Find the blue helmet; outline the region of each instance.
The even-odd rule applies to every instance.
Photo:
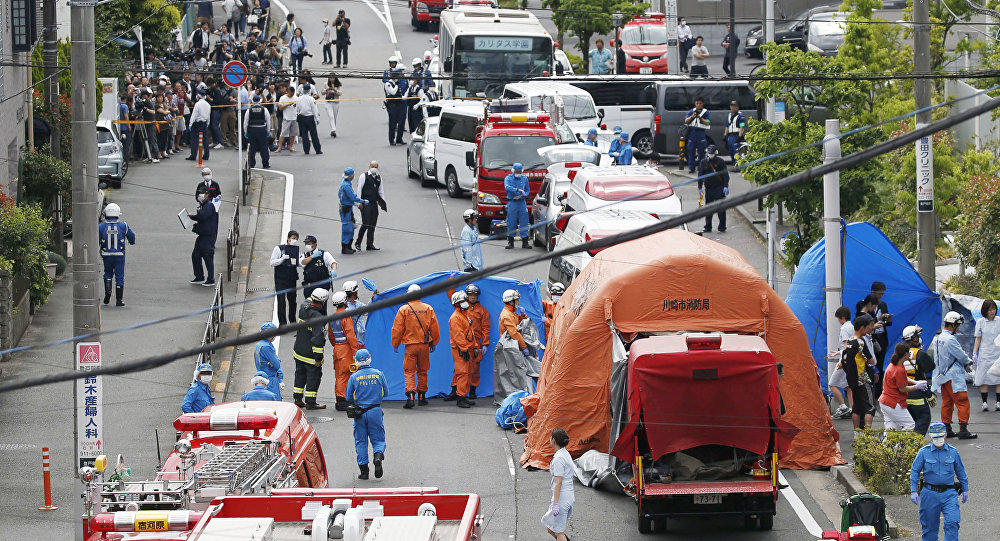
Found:
[[[618,134],[622,132],[623,130],[621,126],[614,126],[613,131],[616,134]]]
[[[351,167],[346,167],[344,171],[344,178],[349,177],[354,175],[355,173],[354,169]]]
[[[260,329],[261,331],[265,331],[275,329],[277,329],[277,327],[274,323],[270,321],[267,321],[262,324]]]
[[[523,165],[519,162],[515,162],[513,165],[513,170],[519,172],[523,170]]]
[[[596,135],[597,133],[597,129],[595,128],[590,128],[588,131],[588,135]]]
[[[363,348],[358,350],[355,354],[354,358],[357,365],[362,366],[367,366],[370,364],[372,356],[368,350]]]
[[[621,132],[619,136],[623,141],[628,141],[629,139],[629,133],[625,132]]]
[[[931,438],[946,437],[947,432],[945,423],[940,422],[936,422],[930,424],[928,428],[928,433]]]

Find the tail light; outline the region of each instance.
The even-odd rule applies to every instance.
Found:
[[[658,219],[659,219],[659,217],[657,213],[653,213],[651,212],[649,213],[653,218]]]
[[[719,334],[688,334],[684,336],[688,350],[717,350],[721,349],[722,336]]]
[[[601,124],[600,127],[603,130],[607,130],[607,125],[605,124]]]
[[[582,162],[565,162],[563,167],[572,168],[577,168],[582,167]]]
[[[661,123],[661,115],[658,114],[654,116],[654,126],[655,130],[654,130],[657,135],[660,131]]]
[[[567,175],[568,177],[571,181],[575,179],[575,177],[579,170],[573,169],[569,171],[568,171]]]
[[[598,255],[596,254],[605,249],[606,247],[591,249],[587,250],[587,251],[592,257]],[[585,236],[585,242],[589,242],[596,239],[593,237],[588,232]],[[601,238],[600,236],[595,238]]]
[[[569,220],[574,213],[572,212],[567,212],[565,213],[561,213],[557,218],[555,222],[556,228],[560,231],[565,231],[565,228]]]

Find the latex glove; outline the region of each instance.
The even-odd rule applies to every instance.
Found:
[[[280,382],[279,385],[279,389],[282,391],[284,391],[286,387],[286,386],[284,382]]]
[[[967,503],[969,496],[969,491],[967,490],[963,492],[962,497],[962,502],[963,504]]]
[[[558,503],[553,502],[550,506],[550,510],[552,515],[554,516],[558,516],[560,511]]]
[[[704,190],[701,188],[699,188],[698,191],[699,198],[703,197],[704,193]]]
[[[978,352],[977,352],[972,355],[973,366],[977,366],[978,364]]]
[[[433,353],[435,351],[436,345],[434,344],[429,344],[429,352]]]
[[[614,157],[618,157],[620,156],[620,152],[617,152],[617,151],[610,154]]]
[[[918,492],[913,491],[915,492],[911,492],[910,497],[910,501],[916,506],[919,502],[919,496]],[[963,495],[965,494],[964,492]]]
[[[527,357],[530,356],[530,350],[529,348],[525,348],[521,351],[523,355]]]
[[[363,199],[362,202],[364,205],[368,205],[369,203],[370,202],[366,199]]]
[[[399,350],[398,346],[397,346],[393,348],[394,353],[397,353],[398,355],[398,348]]]
[[[928,387],[927,382],[926,380],[921,380],[916,383],[915,389],[921,391],[926,391]]]
[[[728,187],[724,187],[723,190],[724,196],[728,196],[729,194],[729,189]]]
[[[518,315],[522,316],[526,316],[526,313],[523,307],[518,307],[517,311]]]

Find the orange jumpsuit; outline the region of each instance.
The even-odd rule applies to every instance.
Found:
[[[509,304],[505,304],[498,321],[498,331],[501,337],[505,331],[509,336],[518,342],[519,349],[524,350],[527,346],[523,337],[517,327],[518,323],[524,318],[514,312],[513,306]]]
[[[347,384],[351,374],[350,367],[354,360],[354,356],[359,348],[352,318],[348,317],[340,320],[331,322],[328,328],[328,334],[329,340],[333,347],[335,378],[335,393],[338,398],[345,398]],[[336,312],[346,311],[348,307],[339,307]]]
[[[429,345],[436,345],[440,339],[440,333],[436,316],[431,306],[418,300],[414,300],[403,306],[397,312],[391,331],[391,339],[394,350],[402,343],[405,347],[403,366],[406,392],[418,392],[423,393],[427,391],[427,372],[429,368]]]
[[[454,364],[453,379],[456,383],[458,396],[467,397],[469,393],[470,378],[469,373],[469,361],[472,357],[471,349],[477,346],[478,342],[473,331],[473,321],[466,312],[457,307],[449,319],[450,342]]]
[[[491,326],[491,321],[489,311],[479,302],[471,305],[467,312],[473,322],[472,329],[478,343],[478,347],[477,354],[470,358],[469,367],[469,381],[471,386],[479,386],[480,382],[480,364],[484,356],[485,349],[489,346],[490,342]]]
[[[551,300],[543,300],[542,303],[543,309],[543,313],[545,317],[544,326],[546,341],[550,340],[550,330],[553,319],[554,310],[556,306],[555,302]]]

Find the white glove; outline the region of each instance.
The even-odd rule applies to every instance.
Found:
[[[284,254],[282,257],[282,260],[286,260],[290,259],[290,256],[288,254]]]
[[[284,391],[286,387],[285,383],[284,382],[280,382],[279,385],[280,390]]]
[[[618,157],[620,156],[620,152],[616,152],[618,151],[612,153],[613,158],[614,157]]]

